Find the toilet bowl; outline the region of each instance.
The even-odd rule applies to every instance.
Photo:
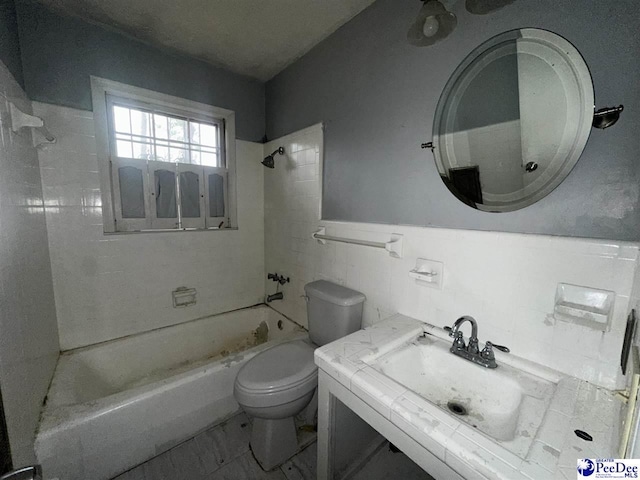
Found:
[[[310,403],[316,390],[318,373],[314,360],[314,351],[317,346],[326,344],[353,332],[361,328],[362,310],[365,296],[361,293],[327,281],[319,280],[305,285],[309,331],[309,340],[297,340],[275,346],[256,355],[239,370],[234,386],[234,396],[245,412],[253,418],[251,438],[251,448],[258,463],[266,470],[271,470],[285,461],[297,452],[298,446],[294,417]]]
[[[312,399],[317,383],[317,369],[313,357],[315,346],[308,341],[298,340],[275,346],[257,355],[243,366],[237,375],[234,387],[234,396],[245,412],[253,418],[251,445],[255,457],[265,470],[269,470],[287,460],[297,450],[297,438],[294,417],[304,409]]]

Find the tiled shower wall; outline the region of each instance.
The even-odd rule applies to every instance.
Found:
[[[104,235],[92,112],[34,102],[35,113],[42,117],[58,141],[42,148],[39,154],[43,186],[61,346],[63,350],[79,347],[260,303],[264,294],[263,188],[262,145],[244,141],[237,141],[238,231],[183,232]],[[197,288],[197,304],[186,308],[173,309],[171,292],[181,286]]]
[[[306,316],[303,285],[317,279],[327,279],[361,291],[367,296],[364,311],[364,325],[370,325],[398,312],[440,326],[451,325],[460,315],[472,315],[478,320],[480,340],[507,345],[515,354],[609,388],[621,387],[619,372],[620,352],[633,281],[638,261],[638,244],[532,235],[320,221],[322,129],[318,126],[273,141],[265,146],[265,152],[270,152],[282,144],[287,151],[286,159],[276,160],[276,168],[265,172],[265,262],[268,272],[275,272],[291,277],[291,283],[283,286],[284,300],[272,302],[271,306],[306,326]],[[604,333],[576,325],[557,322],[552,316],[557,283],[566,283],[614,291],[616,295],[611,331]],[[402,259],[392,258],[381,249],[329,242],[322,246],[310,236],[322,224],[330,235],[387,242],[393,232],[404,235],[404,255]],[[418,285],[407,273],[415,267],[418,257],[444,262],[444,284],[442,290]],[[275,292],[275,283],[266,282],[267,293]],[[389,196],[394,192],[379,192]]]
[[[308,255],[313,246],[309,237],[316,227],[320,216],[320,174],[322,151],[322,125],[318,124],[278,140],[268,143],[264,147],[264,155],[270,154],[282,145],[285,149],[285,155],[275,157],[275,169],[265,169],[264,175],[265,243],[265,264],[267,273],[278,273],[290,278],[290,283],[282,287],[276,283],[265,278],[265,289],[267,294],[273,294],[278,287],[285,292],[284,300],[271,302],[271,306],[289,317],[306,326],[306,304],[304,298],[304,284],[316,278],[317,269],[313,256]]]
[[[31,113],[31,104],[4,64],[0,63],[0,234],[0,384],[14,467],[32,464],[34,460],[33,443],[42,405],[56,364],[59,352],[56,318],[41,181],[36,150],[33,146],[30,129],[22,129],[17,133],[12,132],[8,101],[27,113]]]

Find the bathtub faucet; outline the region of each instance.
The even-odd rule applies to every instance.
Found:
[[[271,295],[267,295],[267,301],[268,303],[273,301],[276,300],[283,300],[283,292],[278,292]]]

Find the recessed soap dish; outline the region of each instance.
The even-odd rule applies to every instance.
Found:
[[[560,283],[557,288],[556,293],[554,311],[554,318],[557,320],[577,324],[601,331],[605,331],[609,328],[615,296],[614,292],[586,287]]]
[[[409,276],[415,279],[418,283],[436,288],[442,288],[442,286],[444,267],[443,263],[431,260],[421,259],[417,259],[415,268],[409,271]]]

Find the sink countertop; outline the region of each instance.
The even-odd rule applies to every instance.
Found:
[[[361,330],[315,350],[315,362],[320,368],[421,445],[466,478],[517,480],[575,479],[577,458],[617,458],[618,428],[621,403],[612,392],[512,355],[496,352],[497,364],[506,363],[557,384],[551,403],[528,451],[524,458],[509,451],[497,441],[490,438],[414,393],[370,366],[371,361],[415,339],[424,332],[449,341],[445,330],[402,315],[397,315],[366,329]],[[594,439],[590,442],[581,439],[573,433],[577,429],[588,432]]]

